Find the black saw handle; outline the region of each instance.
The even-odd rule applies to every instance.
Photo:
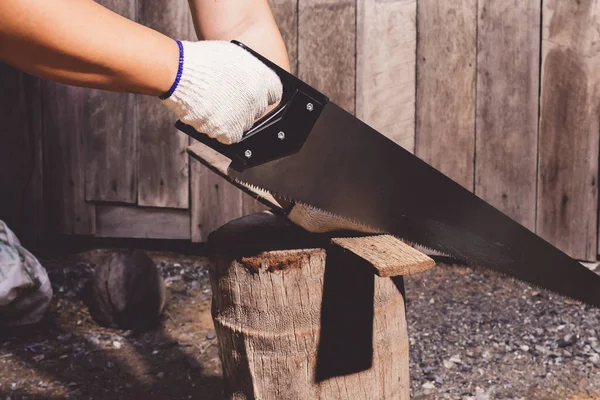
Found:
[[[228,145],[223,144],[197,131],[191,126],[177,120],[175,125],[178,129],[224,155],[232,160],[231,167],[240,170],[252,167],[297,152],[302,146],[312,129],[328,99],[327,97],[304,82],[238,41],[231,41],[249,52],[274,71],[279,77],[283,86],[282,99],[278,106],[254,124],[252,128],[245,133],[239,143]]]

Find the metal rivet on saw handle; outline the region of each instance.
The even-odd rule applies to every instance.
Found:
[[[308,103],[306,106],[306,109],[309,111],[313,111],[314,107],[312,103]]]
[[[285,133],[283,131],[279,131],[281,132],[278,132],[277,136],[280,140],[284,140],[285,138]]]
[[[249,150],[246,150],[244,154],[246,158],[251,158],[252,154],[252,151],[248,149]]]

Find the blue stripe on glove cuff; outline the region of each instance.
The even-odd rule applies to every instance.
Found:
[[[176,42],[179,48],[179,62],[177,74],[174,82],[169,90],[158,98],[162,100],[169,98],[177,88],[179,84],[182,75],[184,60],[184,49],[181,41],[177,40]]]

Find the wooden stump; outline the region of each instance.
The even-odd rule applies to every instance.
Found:
[[[289,222],[286,218],[260,213],[232,221],[211,234],[208,240],[214,255],[210,276],[213,292],[212,314],[219,342],[219,350],[227,390],[231,399],[409,399],[409,358],[402,276],[387,278],[376,276],[373,263],[356,255],[354,251],[332,243],[330,236],[311,234]],[[411,255],[409,264],[430,268],[434,262],[419,252],[421,258]]]

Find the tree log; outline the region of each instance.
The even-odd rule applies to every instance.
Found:
[[[213,296],[212,314],[218,338],[226,390],[230,399],[409,399],[409,360],[403,284],[402,276],[387,278],[375,276],[373,264],[331,241],[331,237],[308,233],[282,217],[261,213],[234,220],[209,235],[213,261],[210,273]],[[415,258],[413,252],[406,262],[414,266]]]

